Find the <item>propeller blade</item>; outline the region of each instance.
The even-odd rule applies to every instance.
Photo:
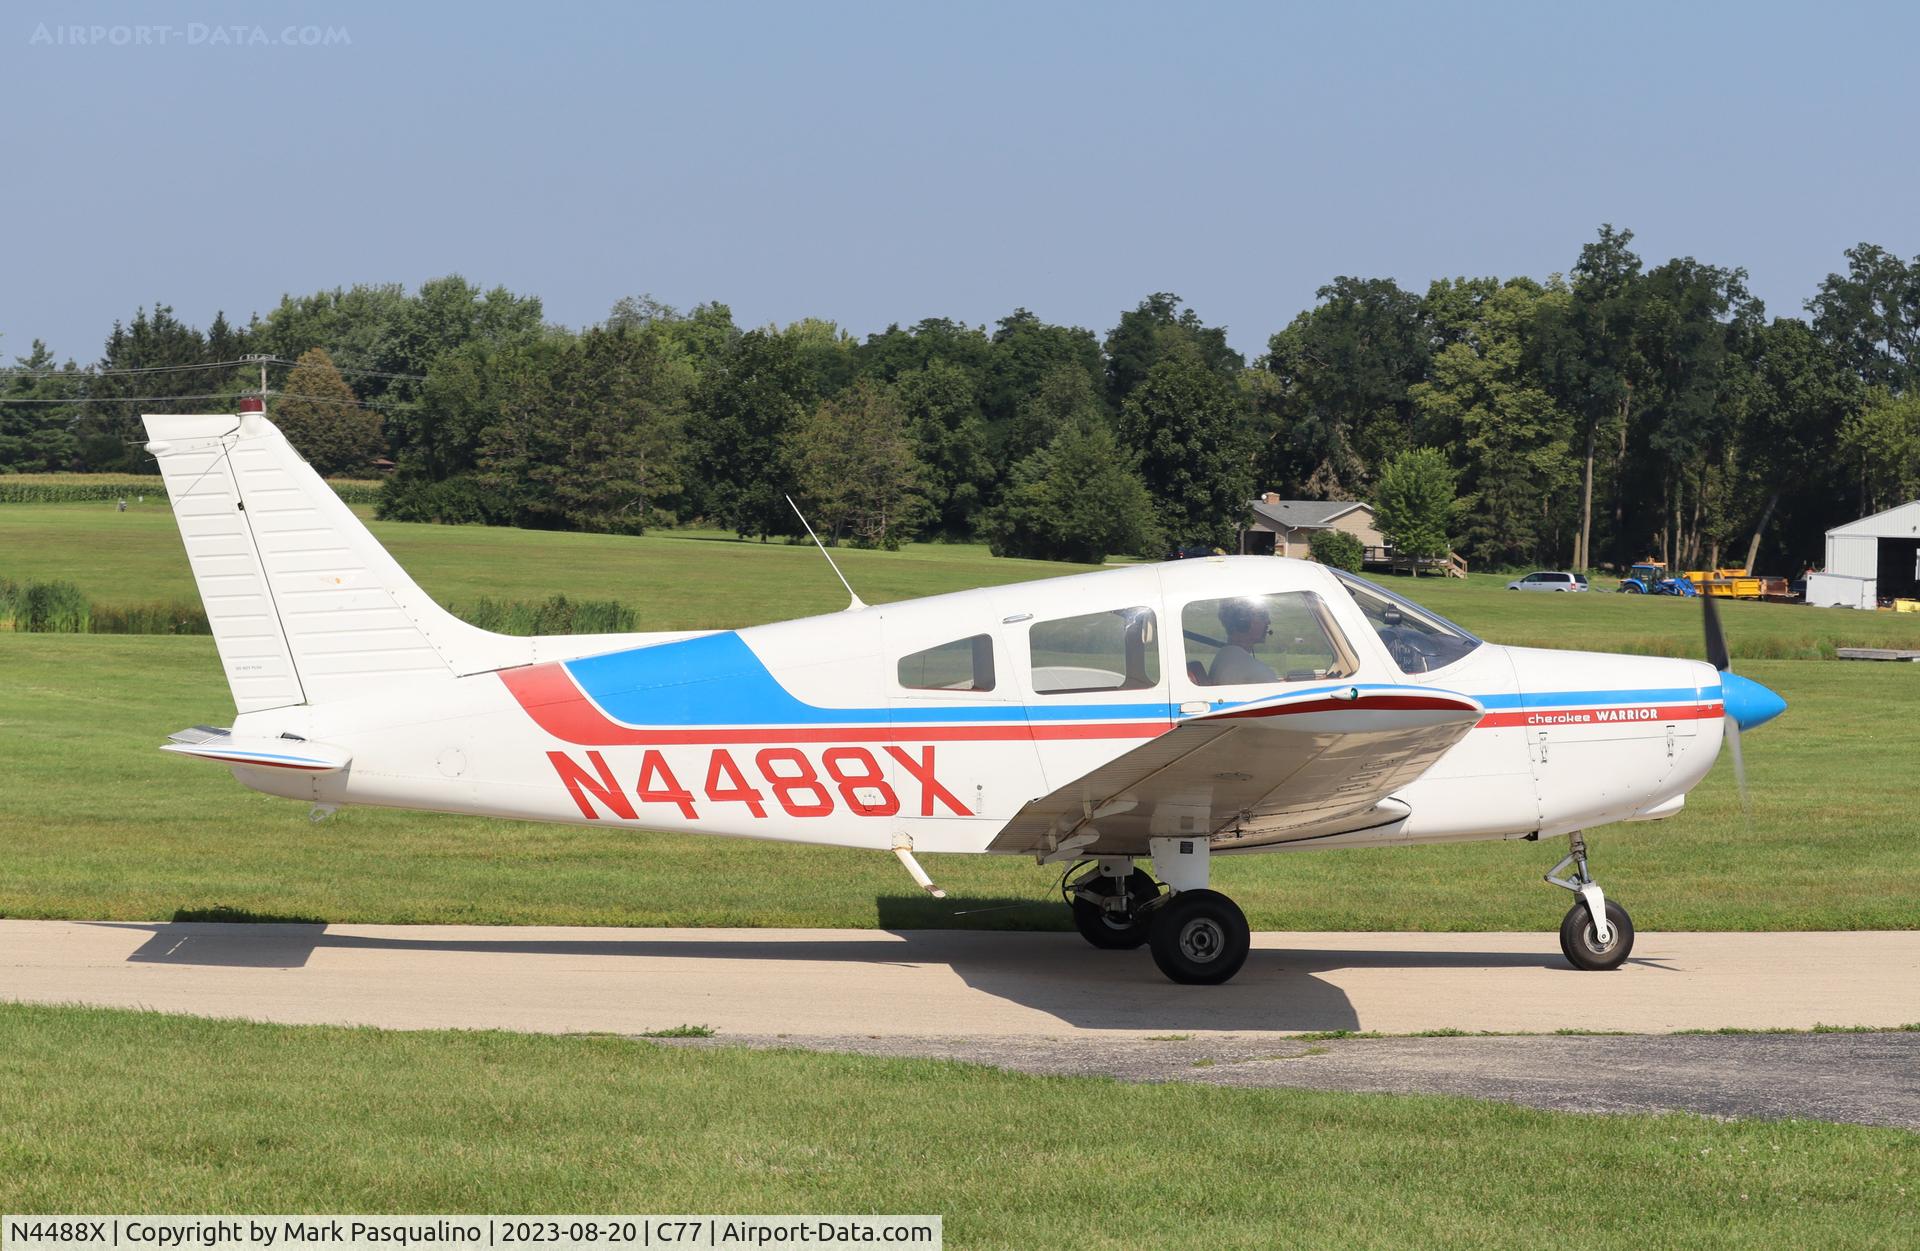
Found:
[[[1730,657],[1714,598],[1709,594],[1703,592],[1700,597],[1703,603],[1706,649],[1707,660],[1719,671],[1726,672],[1731,670]]]
[[[1724,717],[1724,735],[1730,749],[1731,759],[1742,811],[1749,811],[1749,797],[1741,744],[1741,732],[1737,721],[1732,716]]]

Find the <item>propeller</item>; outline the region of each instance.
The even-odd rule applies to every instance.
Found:
[[[1707,659],[1723,676],[1723,694],[1726,683],[1725,678],[1733,673],[1731,660],[1714,597],[1709,594],[1702,594]],[[1723,718],[1725,740],[1729,745],[1738,792],[1743,812],[1750,806],[1742,750],[1740,725],[1729,704],[1727,713]]]

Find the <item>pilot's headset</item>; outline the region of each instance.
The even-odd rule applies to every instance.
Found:
[[[1220,621],[1229,634],[1237,634],[1250,627],[1257,616],[1270,618],[1270,614],[1264,601],[1255,597],[1224,601],[1219,610]],[[1272,632],[1269,624],[1268,633]]]

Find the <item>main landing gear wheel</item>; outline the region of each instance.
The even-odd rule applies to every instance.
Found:
[[[1569,909],[1560,926],[1560,942],[1563,953],[1576,968],[1588,971],[1605,971],[1617,968],[1629,957],[1634,941],[1634,930],[1629,914],[1617,903],[1607,900],[1604,909],[1611,933],[1608,942],[1603,944],[1598,941],[1593,918],[1586,902],[1580,899]]]
[[[1169,979],[1182,984],[1220,984],[1232,978],[1244,964],[1250,947],[1250,927],[1240,908],[1229,898],[1213,890],[1201,889],[1177,892],[1150,912],[1150,945],[1155,963]]]
[[[1081,935],[1094,947],[1111,950],[1132,950],[1148,942],[1154,903],[1160,898],[1159,886],[1146,871],[1135,869],[1123,880],[1099,874],[1075,888],[1069,902],[1074,922]],[[1124,896],[1119,908],[1108,906],[1120,891],[1124,880]]]

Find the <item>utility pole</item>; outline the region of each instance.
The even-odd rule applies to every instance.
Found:
[[[260,385],[259,389],[263,400],[266,396],[268,387],[267,378],[267,366],[273,359],[270,355],[258,354],[248,354],[241,358],[244,362],[258,363],[260,374]]]

